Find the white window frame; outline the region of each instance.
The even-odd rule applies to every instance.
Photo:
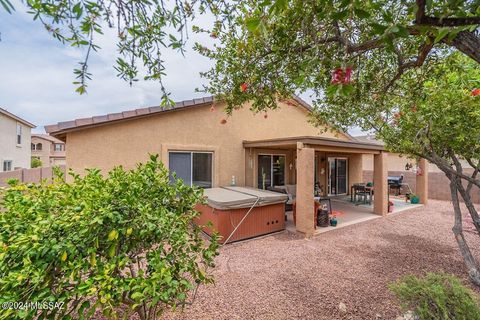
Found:
[[[3,172],[6,172],[13,171],[13,160],[8,159],[4,159],[2,162],[2,168]],[[5,170],[5,165],[6,163],[10,163],[10,166],[9,170]]]
[[[60,143],[54,143],[54,151],[59,152],[59,151],[63,151],[62,148],[62,144]],[[59,146],[59,150],[56,150],[56,146]]]
[[[16,144],[17,146],[21,146],[22,144],[23,128],[21,123],[19,122],[17,122],[16,125]],[[20,139],[20,143],[19,141]]]
[[[169,150],[168,153],[168,160],[170,161],[170,153],[181,153],[190,154],[190,186],[193,186],[193,155],[194,153],[205,154],[210,154],[212,155],[211,182],[212,188],[214,185],[214,163],[215,159],[213,151],[196,151],[176,150]],[[169,164],[169,171],[170,169],[170,163]]]
[[[270,160],[271,170],[270,175],[271,173],[271,178],[273,181],[273,156],[282,156],[285,158],[284,175],[284,185],[287,184],[287,158],[286,154],[280,153],[259,153],[258,152],[256,162],[257,160],[257,168],[256,173],[257,181],[256,185],[258,186],[258,170],[259,164],[258,157],[261,156],[270,156]]]

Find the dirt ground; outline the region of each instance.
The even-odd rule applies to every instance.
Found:
[[[431,200],[428,206],[328,232],[309,239],[287,232],[223,247],[217,260],[214,272],[216,284],[199,288],[195,302],[184,310],[166,314],[167,319],[395,319],[400,313],[397,301],[388,289],[388,285],[403,275],[442,271],[458,275],[468,283],[466,271],[451,230],[453,223],[453,216],[450,202]],[[466,236],[476,257],[480,259],[480,237],[471,233]],[[347,310],[340,311],[339,303],[345,304]]]

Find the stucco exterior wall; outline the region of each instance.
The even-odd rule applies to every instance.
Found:
[[[12,160],[12,169],[19,168],[30,168],[30,159],[31,153],[30,149],[31,137],[31,128],[22,123],[18,122],[22,127],[22,140],[20,145],[17,145],[16,136],[16,131],[17,121],[5,115],[0,113],[0,172],[3,172],[3,162],[6,160]]]
[[[388,171],[405,171],[405,165],[408,163],[416,165],[415,159],[411,159],[406,156],[394,153],[390,153],[387,160],[388,164]],[[364,170],[373,170],[373,155],[363,155],[363,166]],[[428,171],[434,173],[444,173],[435,165],[429,162]],[[463,168],[472,169],[465,160],[461,160],[462,166]]]
[[[96,167],[106,171],[117,165],[122,165],[126,168],[132,168],[136,163],[147,161],[149,153],[158,154],[168,168],[168,152],[176,150],[193,151],[213,151],[214,186],[229,185],[233,174],[236,178],[237,185],[245,185],[245,181],[255,182],[255,169],[248,174],[245,169],[249,156],[241,143],[245,140],[251,140],[320,135],[320,129],[314,127],[307,122],[307,110],[302,107],[279,103],[280,108],[268,112],[268,117],[264,119],[264,114],[254,114],[249,109],[249,105],[245,105],[242,109],[233,112],[232,116],[226,117],[223,103],[216,103],[214,112],[210,112],[210,105],[148,116],[144,118],[108,124],[85,130],[80,130],[67,133],[67,141],[68,147],[66,152],[67,166],[79,172],[86,168]],[[348,140],[346,134],[327,132],[320,136]],[[286,160],[288,165],[294,155],[289,155]],[[227,118],[227,124],[220,123],[223,118]],[[293,173],[287,175],[287,179],[292,179]]]

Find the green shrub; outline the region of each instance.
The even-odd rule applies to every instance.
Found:
[[[32,157],[31,160],[31,168],[35,168],[43,166],[42,165],[42,161],[38,158],[36,157]]]
[[[451,320],[476,320],[480,319],[480,310],[478,296],[472,291],[463,285],[458,278],[452,275],[445,274],[427,273],[427,275],[421,278],[411,275],[406,276],[395,283],[390,285],[390,289],[400,301],[403,310],[411,310],[423,320]]]
[[[101,311],[106,317],[126,316],[136,312],[141,319],[155,319],[168,307],[175,308],[186,304],[199,284],[214,282],[210,272],[218,247],[216,238],[206,245],[201,235],[199,227],[192,225],[192,220],[199,214],[193,208],[202,198],[202,191],[185,185],[179,180],[171,185],[167,171],[155,155],[147,164],[139,164],[134,170],[126,171],[121,167],[114,168],[105,179],[98,169],[88,170],[84,177],[71,173],[73,182],[67,183],[59,176],[53,184],[19,184],[14,181],[9,189],[0,190],[0,303],[7,301],[64,302],[60,310],[0,310],[0,319],[32,318],[37,316],[61,319],[91,317],[95,311]]]

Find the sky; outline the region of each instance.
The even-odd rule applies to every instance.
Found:
[[[116,57],[116,38],[115,29],[104,29],[104,36],[96,40],[102,48],[91,57],[88,70],[93,74],[93,79],[88,83],[87,94],[79,95],[75,90],[73,70],[82,59],[85,51],[62,44],[49,35],[38,21],[33,21],[32,16],[26,13],[26,7],[19,1],[13,1],[16,11],[10,16],[0,7],[0,106],[32,123],[38,125],[34,132],[44,132],[43,126],[63,121],[150,106],[160,105],[161,97],[160,85],[153,81],[138,81],[132,86],[117,77],[113,67]],[[205,93],[196,93],[195,89],[200,87],[206,80],[201,78],[199,73],[208,70],[213,65],[212,61],[198,54],[191,48],[196,40],[208,45],[212,39],[206,35],[189,33],[190,38],[185,56],[170,50],[164,50],[167,74],[164,83],[173,100],[178,101],[205,96]],[[199,23],[208,25],[210,21],[206,17]],[[301,95],[303,99],[310,103],[309,95]],[[359,130],[352,130],[350,134],[355,134]]]

